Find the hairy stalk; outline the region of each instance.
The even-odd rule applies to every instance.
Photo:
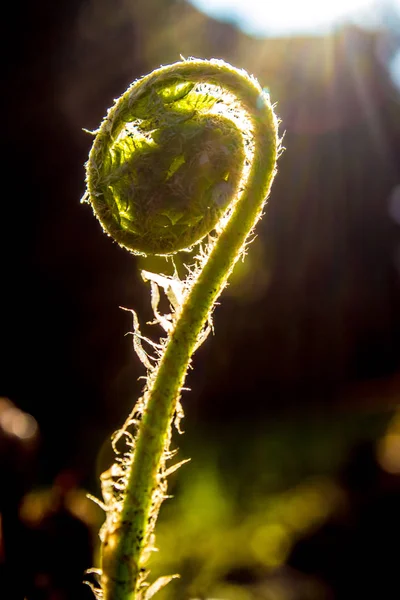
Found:
[[[253,78],[222,61],[188,60],[163,67],[135,82],[115,104],[98,130],[87,164],[88,199],[103,227],[117,242],[135,253],[168,255],[203,241],[198,262],[182,286],[182,302],[168,290],[172,314],[163,319],[158,313],[156,302],[152,302],[157,321],[168,331],[168,337],[157,346],[158,359],[154,368],[141,346],[136,315],[136,349],[149,369],[144,395],[115,439],[127,439],[128,449],[103,478],[103,492],[107,517],[101,533],[102,545],[101,588],[95,592],[105,600],[147,600],[170,579],[163,578],[149,587],[145,582],[144,566],[152,543],[152,535],[159,508],[165,495],[171,426],[179,406],[180,395],[192,354],[205,337],[213,308],[238,258],[244,254],[249,235],[260,217],[274,176],[279,145],[277,121],[268,97]],[[177,279],[147,274],[153,288],[173,286]],[[129,432],[132,427],[137,431],[134,436]]]

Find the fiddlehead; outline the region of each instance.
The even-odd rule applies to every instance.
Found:
[[[226,209],[237,188],[243,169],[244,152],[242,135],[235,124],[218,111],[221,100],[217,90],[180,79],[178,75],[165,78],[165,70],[159,70],[160,76],[153,74],[132,86],[109,113],[99,132],[90,155],[88,166],[88,188],[93,207],[105,230],[120,244],[137,253],[152,254],[170,254],[191,246],[212,230]]]
[[[277,121],[268,97],[253,78],[221,61],[190,60],[163,67],[134,83],[109,111],[97,133],[87,164],[87,196],[102,226],[119,244],[136,253],[168,255],[193,246],[210,234],[200,256],[199,263],[185,284],[182,302],[175,309],[168,337],[157,346],[159,358],[154,369],[148,363],[149,373],[143,397],[117,437],[126,436],[132,449],[110,470],[109,484],[112,488],[107,501],[107,518],[102,533],[102,596],[106,600],[148,600],[163,582],[147,589],[142,575],[145,559],[158,511],[164,495],[171,423],[177,408],[189,361],[201,338],[204,327],[235,263],[242,254],[248,237],[261,214],[274,175],[279,142],[277,135]],[[134,439],[129,431],[131,425],[138,426]]]

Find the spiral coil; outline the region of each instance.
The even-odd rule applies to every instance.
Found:
[[[203,246],[197,267],[190,269],[184,299],[167,329],[168,337],[159,346],[159,356],[155,366],[149,372],[140,405],[140,418],[132,449],[123,462],[116,462],[117,483],[107,479],[111,486],[118,487],[116,499],[107,505],[107,518],[102,530],[102,551],[101,588],[95,591],[101,600],[149,600],[170,578],[161,578],[148,588],[146,582],[146,558],[152,545],[153,530],[166,489],[165,479],[171,468],[164,468],[170,456],[171,425],[179,406],[180,395],[192,356],[202,339],[206,324],[236,262],[244,252],[249,236],[261,215],[275,174],[280,142],[277,131],[278,122],[268,98],[254,78],[220,60],[196,60],[177,62],[159,69],[133,83],[108,112],[96,135],[86,167],[87,192],[86,197],[105,231],[120,245],[137,254],[167,255],[190,248],[215,230],[218,235],[210,235],[210,242]]]
[[[98,131],[87,164],[87,196],[104,230],[122,246],[135,253],[167,255],[193,246],[212,230],[226,211],[237,192],[245,160],[243,133],[234,121],[223,114],[229,114],[228,109],[222,104],[220,88],[193,81],[183,81],[174,74],[167,78],[154,80],[150,86],[146,77],[134,83],[112,108]]]

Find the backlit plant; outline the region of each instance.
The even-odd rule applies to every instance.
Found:
[[[147,583],[146,565],[154,543],[154,529],[160,507],[167,491],[166,477],[182,463],[169,466],[174,453],[170,451],[171,430],[174,420],[178,428],[181,415],[180,396],[192,355],[207,336],[212,326],[212,311],[238,259],[244,256],[250,236],[262,213],[275,172],[279,143],[276,118],[268,96],[254,78],[220,60],[196,60],[177,62],[159,69],[133,83],[111,108],[97,132],[86,167],[87,191],[85,198],[91,205],[104,230],[119,244],[135,254],[166,256],[196,247],[198,251],[195,263],[188,265],[188,277],[183,281],[174,276],[143,272],[143,277],[151,283],[151,301],[155,319],[167,334],[157,343],[141,336],[137,315],[133,310],[135,350],[147,369],[147,378],[143,393],[122,428],[113,435],[116,462],[101,477],[106,519],[100,533],[101,549],[100,587],[94,590],[97,596],[106,600],[148,600],[172,578],[163,576],[151,585]],[[159,308],[160,288],[164,291],[170,303],[170,314],[161,314]]]

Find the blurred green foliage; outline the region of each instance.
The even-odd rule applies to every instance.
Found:
[[[166,573],[179,573],[181,577],[160,593],[160,600],[187,600],[191,598],[217,598],[233,600],[246,600],[258,598],[255,588],[229,583],[230,574],[243,571],[248,573],[253,583],[264,580],[262,598],[286,600],[286,595],[277,596],[273,591],[268,595],[268,579],[284,563],[288,553],[297,539],[326,520],[341,501],[341,491],[334,478],[352,447],[361,439],[379,439],[384,433],[389,415],[366,414],[362,415],[343,415],[315,417],[305,415],[304,419],[271,421],[252,431],[245,427],[239,429],[187,431],[181,439],[180,457],[192,456],[191,464],[182,468],[172,483],[171,490],[174,500],[164,504],[158,525],[156,545],[159,550],[151,559],[151,579]]]

